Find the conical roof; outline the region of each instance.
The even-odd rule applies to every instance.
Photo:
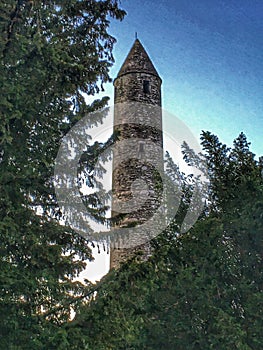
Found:
[[[158,73],[157,72],[146,51],[139,40],[137,39],[136,39],[129,53],[120,69],[119,74],[118,72],[117,78],[124,75],[128,73],[137,72],[142,72],[154,75],[158,77],[159,77]]]

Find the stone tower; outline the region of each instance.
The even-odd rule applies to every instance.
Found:
[[[150,218],[159,204],[158,183],[160,186],[160,178],[156,172],[157,167],[153,165],[158,163],[160,168],[163,168],[163,154],[162,149],[163,145],[161,99],[161,79],[140,41],[136,39],[116,78],[114,82],[114,130],[118,137],[115,150],[113,154],[113,163],[112,186],[113,191],[112,212],[115,227],[119,228],[132,227],[142,224]],[[149,256],[149,243],[136,244],[136,248],[119,247],[116,242],[111,247],[110,268],[117,268],[120,262],[128,258],[138,250],[143,251],[143,257]],[[133,203],[133,198],[141,195],[143,191],[142,186],[138,179],[142,180],[147,187],[147,198],[141,203]],[[117,211],[118,203],[131,204],[129,209],[123,212]]]

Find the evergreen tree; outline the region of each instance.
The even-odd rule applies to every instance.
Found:
[[[248,141],[243,133],[235,140],[232,149],[222,144],[215,135],[207,132],[202,134],[202,143],[210,177],[211,182],[209,195],[208,208],[191,230],[178,236],[178,230],[187,200],[188,193],[184,201],[183,210],[175,222],[154,241],[155,252],[147,262],[138,262],[136,257],[123,264],[119,270],[111,272],[97,287],[97,298],[81,308],[75,320],[66,326],[67,338],[71,349],[200,349],[235,349],[259,350],[262,346],[262,285],[262,231],[263,180],[261,166],[250,151]],[[172,176],[172,163],[168,169]],[[191,157],[190,151],[185,157]]]
[[[88,287],[72,281],[85,266],[84,260],[92,258],[86,240],[67,227],[59,225],[61,214],[56,199],[53,184],[54,162],[62,136],[81,118],[89,112],[104,106],[107,100],[95,101],[90,107],[85,101],[83,93],[94,95],[110,80],[109,69],[113,63],[112,50],[115,40],[108,32],[110,18],[121,20],[125,13],[119,8],[118,1],[112,0],[101,1],[63,0],[8,0],[0,3],[0,61],[1,90],[0,111],[0,186],[1,190],[0,207],[0,272],[1,276],[0,301],[0,311],[2,315],[0,330],[0,349],[46,349],[45,344],[47,337],[52,337],[55,324],[59,325],[69,319],[70,310],[85,293]]]

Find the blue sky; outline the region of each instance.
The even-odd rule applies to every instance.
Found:
[[[208,130],[216,134],[222,142],[226,143],[230,146],[241,131],[245,133],[251,143],[251,150],[258,155],[263,155],[263,80],[262,76],[263,68],[263,0],[163,0],[155,1],[143,0],[122,0],[121,4],[128,14],[122,22],[111,21],[110,33],[118,39],[114,49],[115,63],[111,71],[111,76],[115,78],[135,39],[135,31],[147,51],[163,81],[162,90],[162,96],[163,108],[175,115],[189,127],[198,139],[202,130]],[[88,269],[81,275],[94,279],[100,278],[107,270],[109,256],[105,254],[96,255],[96,262],[89,264]],[[173,134],[175,126],[172,117],[164,121],[164,129]],[[113,84],[106,84],[104,94],[111,97],[111,106],[113,103]]]
[[[127,14],[123,22],[112,21],[110,27],[110,33],[118,39],[114,51],[115,63],[111,71],[111,77],[115,77],[133,43],[136,30],[140,40],[146,49],[163,81],[162,90],[163,108],[174,114],[185,123],[199,139],[201,130],[208,130],[216,134],[222,142],[231,145],[233,140],[242,131],[246,134],[251,144],[252,151],[258,155],[263,155],[263,81],[262,77],[263,67],[263,1],[251,0],[200,0],[196,1],[178,0],[151,1],[123,0],[120,5],[126,10]],[[113,84],[107,84],[104,94],[110,96],[113,105]],[[164,120],[164,129],[173,132],[173,119]]]

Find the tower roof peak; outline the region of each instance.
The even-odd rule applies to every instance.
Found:
[[[128,73],[132,73],[137,72],[143,73],[142,72],[154,75],[158,77],[160,77],[159,76],[152,62],[143,46],[138,38],[136,36],[136,38],[133,45],[122,66],[121,67],[119,72],[117,76],[118,77],[122,76]]]

